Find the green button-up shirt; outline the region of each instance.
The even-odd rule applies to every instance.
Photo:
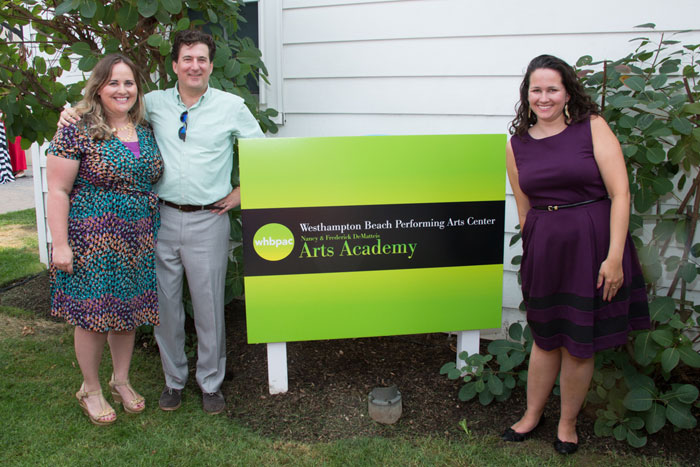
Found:
[[[186,205],[208,205],[223,198],[232,191],[231,178],[233,159],[233,147],[235,138],[265,137],[257,122],[240,97],[210,87],[189,110],[181,100],[176,84],[174,88],[149,92],[145,96],[146,118],[152,125],[156,140],[164,161],[164,174],[154,188],[160,198],[174,203]],[[180,115],[188,109],[186,138],[183,142],[177,135],[181,126]]]

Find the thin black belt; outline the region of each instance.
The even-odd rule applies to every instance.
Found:
[[[183,212],[192,212],[204,210],[216,210],[221,209],[213,204],[205,205],[181,205],[174,203],[162,199],[158,199],[160,203]]]
[[[607,195],[599,198],[575,203],[559,205],[537,206],[532,206],[533,209],[542,210],[552,211],[556,211],[560,209],[570,208],[589,204],[601,201],[608,199]]]

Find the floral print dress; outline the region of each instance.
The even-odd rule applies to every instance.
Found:
[[[91,138],[84,126],[73,125],[58,130],[46,154],[80,161],[79,170],[70,195],[70,209],[68,217],[68,240],[73,252],[73,275],[50,266],[51,292],[51,313],[83,329],[98,332],[132,330],[143,324],[159,325],[155,271],[155,243],[159,222],[158,199],[151,187],[163,173],[163,163],[150,126],[140,125],[136,127],[139,151],[132,152],[116,137],[104,141]]]

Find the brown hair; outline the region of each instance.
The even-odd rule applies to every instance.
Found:
[[[111,138],[113,134],[112,129],[108,123],[100,97],[98,93],[111,78],[113,67],[119,63],[124,63],[132,70],[137,88],[137,101],[128,113],[134,125],[144,122],[145,108],[143,96],[143,80],[141,74],[132,61],[124,55],[118,54],[109,54],[102,58],[93,69],[84,89],[83,98],[75,107],[82,116],[82,120],[87,127],[90,137],[103,140]]]
[[[198,43],[203,43],[209,48],[209,58],[210,62],[213,62],[216,50],[216,45],[211,35],[198,30],[183,30],[177,32],[173,37],[173,44],[171,52],[171,57],[173,62],[177,62],[179,58],[179,53],[182,46],[183,45],[191,46]]]
[[[531,74],[538,69],[550,69],[556,71],[560,74],[563,86],[569,96],[568,107],[569,119],[566,124],[576,123],[599,113],[598,106],[585,91],[573,68],[564,61],[551,55],[541,55],[531,60],[529,64],[520,87],[520,99],[516,106],[516,116],[510,124],[509,133],[521,136],[538,121],[535,114],[530,112],[528,99]]]

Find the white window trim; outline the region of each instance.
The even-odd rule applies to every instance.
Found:
[[[262,58],[268,71],[269,84],[261,79],[259,83],[259,99],[261,108],[274,108],[280,113],[270,120],[279,125],[284,125],[284,110],[283,106],[281,61],[282,55],[281,51],[282,37],[282,0],[258,0],[258,7],[259,47],[262,53]],[[248,3],[256,0],[247,0]]]

